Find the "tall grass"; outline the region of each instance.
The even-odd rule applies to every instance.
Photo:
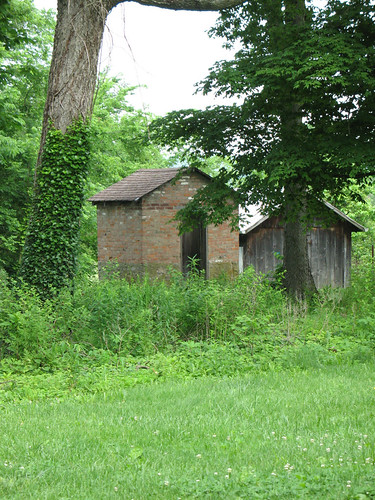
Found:
[[[122,356],[145,357],[176,350],[184,342],[225,344],[240,349],[255,359],[268,356],[270,361],[286,350],[300,350],[305,346],[316,345],[316,355],[320,349],[329,355],[355,349],[366,352],[374,348],[375,342],[374,284],[371,275],[372,269],[367,268],[355,277],[351,288],[347,290],[324,290],[313,304],[291,303],[280,290],[249,269],[235,280],[205,280],[194,273],[186,279],[174,272],[168,284],[160,281],[154,282],[147,278],[132,282],[115,279],[78,283],[73,292],[65,290],[52,301],[42,302],[38,295],[27,287],[14,286],[0,279],[0,357],[31,360],[47,370],[64,358],[86,356],[98,349]]]

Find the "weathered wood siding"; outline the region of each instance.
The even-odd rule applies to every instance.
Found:
[[[311,268],[315,283],[318,289],[325,286],[340,287],[345,287],[349,285],[350,278],[351,256],[351,233],[346,227],[345,223],[339,223],[329,228],[312,228],[308,235],[308,249]]]
[[[345,222],[339,221],[328,228],[314,227],[307,233],[308,249],[312,274],[317,288],[321,288],[325,286],[340,287],[349,286],[351,261],[351,231]],[[262,224],[242,237],[243,245],[243,267],[253,266],[257,273],[267,274],[274,271],[281,262],[275,254],[283,255],[284,231],[279,218],[274,217],[267,220]]]

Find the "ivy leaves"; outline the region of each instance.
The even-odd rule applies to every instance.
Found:
[[[26,281],[37,288],[42,295],[47,296],[54,290],[70,284],[75,272],[75,261],[78,242],[79,224],[83,201],[84,184],[87,176],[89,155],[88,136],[88,126],[80,120],[71,126],[65,134],[50,125],[46,138],[41,167],[38,173],[35,207],[30,223],[23,256],[21,270],[21,277]]]

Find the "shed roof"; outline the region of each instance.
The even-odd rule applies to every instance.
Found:
[[[270,216],[266,215],[262,215],[260,211],[260,207],[254,205],[248,210],[250,217],[249,222],[247,226],[242,228],[241,231],[242,234],[247,234],[254,230],[257,227],[270,218]],[[323,200],[322,202],[327,208],[331,210],[339,217],[343,220],[349,223],[353,232],[366,232],[367,228],[363,226],[345,214],[337,208],[328,202]]]
[[[176,177],[181,169],[179,168],[163,168],[161,169],[141,169],[128,176],[91,197],[89,199],[92,203],[118,201],[136,201]],[[193,170],[208,178],[211,177],[198,169],[193,168]]]

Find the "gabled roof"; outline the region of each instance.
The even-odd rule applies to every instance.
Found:
[[[254,230],[257,227],[270,218],[270,216],[266,215],[262,215],[260,212],[260,207],[255,205],[251,207],[249,224],[241,230],[241,234],[247,234]],[[347,222],[352,226],[352,232],[366,232],[367,228],[363,226],[345,214],[337,208],[328,202],[322,200],[322,202],[327,208],[331,210],[342,219]]]
[[[160,169],[141,169],[126,177],[120,181],[114,184],[102,191],[89,198],[89,201],[96,203],[100,202],[123,201],[136,201],[159,187],[175,178],[179,172],[181,168],[164,168]],[[193,171],[196,171],[210,180],[210,176],[199,170],[194,168]]]

